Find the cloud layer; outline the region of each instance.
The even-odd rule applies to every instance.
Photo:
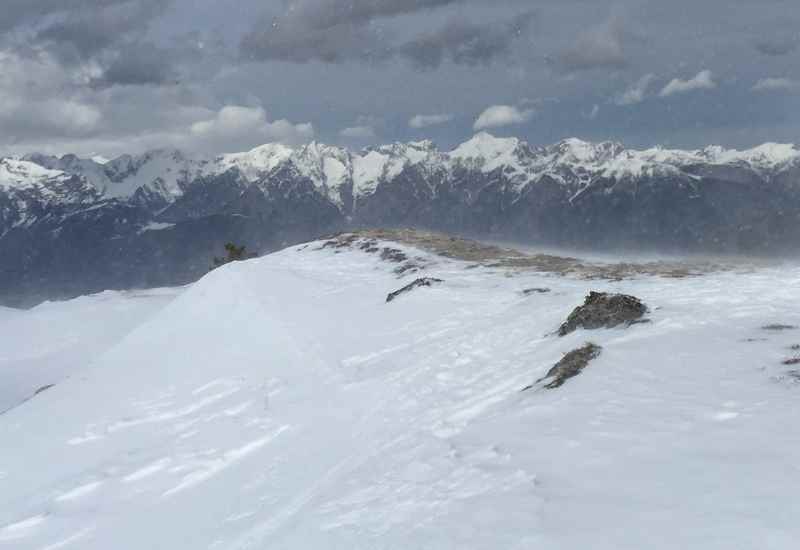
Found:
[[[531,109],[525,109],[509,105],[494,105],[484,110],[475,121],[472,128],[477,131],[502,127],[522,124],[531,120],[535,114],[535,110]]]
[[[702,146],[712,141],[743,148],[764,141],[795,140],[800,133],[799,15],[786,8],[786,0],[741,3],[720,20],[724,0],[661,3],[620,0],[614,3],[507,0],[238,0],[233,4],[204,0],[4,0],[0,24],[0,155],[34,150],[114,153],[166,146],[192,147],[209,151],[248,147],[267,140],[297,142],[311,139],[353,145],[434,137],[443,148],[463,140],[475,127],[546,143],[574,135],[587,139],[613,139],[636,145]]]
[[[239,143],[246,143],[252,145],[269,141],[280,142],[292,144],[301,143],[314,137],[315,131],[311,123],[294,124],[284,119],[273,121],[268,120],[266,111],[261,107],[252,107],[229,105],[221,108],[212,118],[194,123],[190,128],[190,134],[196,145],[202,148],[216,149],[226,143],[226,150],[235,151],[246,147]]]
[[[445,124],[453,120],[454,116],[451,114],[435,114],[431,115],[416,115],[411,118],[408,123],[410,128],[419,129]]]
[[[662,97],[667,97],[679,94],[683,94],[698,90],[707,90],[715,88],[717,85],[710,70],[703,70],[693,77],[687,80],[676,78],[670,81],[658,94]]]
[[[655,75],[651,73],[643,76],[636,82],[617,97],[615,101],[618,105],[624,106],[637,104],[643,102],[651,85],[655,79]]]
[[[241,41],[240,49],[245,59],[265,61],[344,63],[348,61],[379,62],[403,59],[421,68],[434,68],[446,61],[459,65],[473,65],[490,62],[509,53],[514,42],[529,30],[533,17],[528,11],[500,21],[474,22],[462,16],[451,16],[434,29],[416,33],[406,33],[398,40],[389,39],[383,26],[375,26],[374,21],[401,15],[406,15],[455,3],[459,0],[437,0],[401,2],[359,0],[345,6],[331,0],[322,2],[306,0],[284,14],[260,21]]]
[[[800,81],[793,80],[788,78],[779,77],[777,78],[771,77],[769,78],[760,79],[753,87],[753,90],[759,92],[784,91],[795,91],[800,90]]]

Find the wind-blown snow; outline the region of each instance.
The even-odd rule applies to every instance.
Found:
[[[63,546],[85,550],[304,548],[602,549],[747,548],[794,549],[800,533],[795,481],[800,463],[800,434],[791,428],[800,390],[780,362],[800,339],[798,331],[766,332],[759,327],[771,323],[800,324],[795,305],[800,269],[790,266],[713,274],[685,280],[650,278],[609,283],[478,268],[405,249],[434,263],[427,272],[446,283],[414,291],[386,305],[385,295],[408,282],[375,256],[356,250],[321,250],[314,244],[219,268],[180,294],[157,298],[171,303],[146,310],[108,345],[89,338],[102,321],[120,319],[119,309],[140,303],[138,294],[109,296],[115,307],[87,307],[87,299],[51,305],[78,327],[88,320],[96,326],[73,340],[92,354],[54,387],[0,416],[0,547],[21,550]],[[589,290],[625,291],[640,297],[651,307],[650,324],[554,337],[552,332]],[[600,358],[558,390],[521,392],[566,353],[589,339],[605,348]],[[42,334],[24,326],[24,317],[0,310],[0,331],[22,349],[61,350],[64,324]],[[544,285],[553,292],[524,297],[521,290]]]

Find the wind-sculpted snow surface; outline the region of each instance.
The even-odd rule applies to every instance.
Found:
[[[521,549],[598,550],[763,548],[793,550],[800,535],[795,478],[800,460],[800,433],[790,427],[797,414],[800,386],[782,363],[798,340],[796,331],[763,331],[763,325],[800,323],[796,306],[800,268],[789,266],[720,272],[682,279],[643,276],[609,283],[450,260],[394,243],[376,243],[424,260],[425,274],[448,282],[408,294],[387,307],[385,295],[420,276],[395,274],[396,264],[358,247],[325,247],[319,242],[217,269],[152,312],[109,347],[88,343],[96,354],[53,387],[0,416],[0,548],[18,550],[53,548],[93,550],[187,549]],[[650,323],[557,336],[552,333],[591,290],[638,296],[651,307]],[[521,391],[589,338],[604,349],[581,374],[557,389]],[[19,344],[46,350],[58,335],[16,332]],[[59,305],[79,322],[94,315],[79,301]],[[3,335],[19,321],[15,311],[0,310]],[[115,296],[118,307],[141,299],[136,294]],[[543,287],[550,293],[524,295],[524,289]]]
[[[99,355],[156,312],[179,293],[181,289],[154,289],[145,291],[119,292],[110,291],[65,302],[48,302],[26,311],[0,307],[0,409],[1,413],[33,397],[38,391],[61,382],[89,364]]]
[[[525,243],[613,249],[643,248],[670,251],[759,254],[796,254],[800,235],[800,151],[790,144],[767,144],[745,151],[708,147],[694,152],[659,148],[632,150],[613,142],[591,143],[569,138],[551,146],[537,147],[515,138],[498,138],[482,132],[450,151],[441,150],[429,141],[390,144],[357,151],[314,143],[293,148],[269,143],[246,152],[207,157],[166,150],[100,161],[67,155],[59,158],[40,155],[0,159],[0,258],[0,304],[25,305],[102,290],[182,284],[200,278],[225,242],[240,242],[261,253],[337,230],[356,227],[409,227],[433,229]]]

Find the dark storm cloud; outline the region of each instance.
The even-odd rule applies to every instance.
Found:
[[[32,0],[27,11],[17,11],[19,24],[30,28],[34,33],[21,35],[26,38],[23,46],[30,50],[42,49],[66,67],[79,66],[92,61],[102,74],[89,80],[92,87],[101,88],[116,85],[158,85],[175,81],[179,59],[178,53],[156,45],[146,37],[152,22],[164,14],[172,0],[104,0],[94,1],[66,0],[58,4],[41,0]],[[33,14],[39,14],[38,18],[28,20]]]
[[[395,54],[393,46],[385,42],[384,30],[371,24],[376,20],[410,14],[454,4],[464,0],[301,0],[288,2],[283,14],[263,17],[241,41],[241,52],[246,59],[266,61],[275,60],[299,63],[314,61],[334,63],[352,59],[373,60],[391,57]]]
[[[530,29],[533,13],[524,13],[508,21],[492,22],[477,24],[463,18],[452,19],[438,30],[423,34],[404,44],[397,49],[398,54],[407,58],[417,65],[424,68],[436,68],[444,61],[449,60],[458,65],[475,65],[489,62],[510,52],[513,42]]]
[[[374,19],[412,13],[456,3],[462,0],[301,0],[289,2],[286,18],[301,20],[303,24],[311,28],[322,29],[334,27],[340,25],[357,25],[369,22]]]
[[[118,85],[157,85],[175,82],[177,77],[176,70],[170,57],[170,52],[149,43],[140,43],[121,48],[105,69],[101,78],[95,81],[94,85],[100,87]]]
[[[383,48],[373,49],[379,42],[378,37],[373,29],[350,23],[318,28],[306,27],[304,21],[291,18],[273,22],[262,20],[255,29],[243,37],[240,48],[244,59],[263,61],[285,61],[297,63],[316,61],[335,63],[350,59],[364,59],[387,55]]]
[[[578,36],[574,43],[562,51],[555,57],[555,61],[560,69],[570,72],[596,69],[601,68],[624,68],[629,61],[626,49],[628,43],[639,38],[638,34],[627,28],[621,19],[613,18],[606,22],[588,29]]]
[[[754,47],[762,54],[770,56],[782,56],[794,52],[797,48],[800,41],[797,36],[786,36],[782,37],[765,38],[758,40],[754,43]]]
[[[73,10],[61,18],[48,24],[37,33],[36,40],[62,48],[71,48],[80,55],[87,56],[104,49],[132,34],[140,34],[145,31],[150,21],[163,13],[168,4],[168,0],[139,0],[117,3],[100,7],[95,5]]]
[[[509,52],[513,41],[530,28],[532,15],[527,12],[508,20],[474,23],[464,17],[452,17],[437,29],[416,34],[401,28],[401,40],[393,41],[390,32],[374,23],[378,19],[410,14],[455,3],[460,0],[380,0],[348,2],[337,0],[294,3],[286,14],[269,20],[264,18],[241,42],[241,52],[246,59],[266,61],[275,60],[302,63],[313,61],[336,63],[352,60],[378,61],[400,58],[409,60],[418,67],[433,68],[448,60],[460,65],[474,65],[488,62]]]
[[[149,23],[156,17],[162,14],[168,5],[168,0],[141,0],[141,1],[121,3],[93,9],[77,9],[62,17],[57,18],[40,29],[32,42],[46,48],[56,57],[64,63],[75,64],[83,62],[98,54],[138,40],[146,33]]]
[[[0,17],[0,30],[12,29],[20,25],[32,23],[40,18],[62,13],[71,13],[77,10],[97,9],[101,10],[108,7],[127,3],[131,0],[4,0],[2,8],[2,17]]]
[[[795,140],[800,128],[800,95],[796,92],[798,41],[796,0],[741,2],[731,11],[730,0],[501,0],[71,0],[0,0],[0,152],[38,150],[116,153],[177,144],[195,147],[198,139],[191,129],[209,125],[222,130],[203,134],[206,149],[229,147],[231,114],[248,114],[253,141],[306,135],[305,123],[322,142],[341,142],[346,135],[374,136],[369,142],[432,138],[445,148],[469,137],[478,114],[493,106],[509,106],[525,112],[526,99],[536,106],[536,116],[512,129],[493,128],[494,133],[513,133],[539,144],[571,136],[696,147],[714,141],[741,146],[756,144],[751,128],[763,128],[758,140]],[[705,71],[714,77],[703,93],[678,93]],[[409,126],[409,119],[448,120],[447,124]]]

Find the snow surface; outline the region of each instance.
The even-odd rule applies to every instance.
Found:
[[[29,388],[46,381],[57,385],[0,416],[0,549],[74,548],[83,550],[200,549],[465,549],[795,549],[800,533],[797,482],[800,471],[800,433],[792,426],[800,405],[800,384],[793,382],[780,362],[800,339],[800,331],[766,332],[759,327],[769,323],[799,324],[800,267],[787,266],[720,273],[685,280],[652,278],[607,282],[477,268],[400,247],[434,262],[426,274],[444,279],[445,284],[416,290],[387,305],[385,295],[407,283],[375,256],[356,250],[335,251],[314,244],[219,268],[183,292],[111,293],[38,308],[30,312],[0,311],[0,335],[13,346],[11,368]],[[652,308],[650,324],[554,337],[552,333],[589,290],[625,291],[640,297]],[[561,356],[590,339],[605,348],[600,358],[558,390],[519,391],[543,375]],[[553,292],[524,297],[522,289],[543,286]],[[26,350],[38,365],[22,368]],[[38,376],[52,368],[56,379]],[[0,362],[4,378],[10,363]]]
[[[58,383],[83,368],[92,360],[117,343],[126,334],[156,312],[178,294],[180,289],[157,289],[145,291],[115,292],[110,291],[65,302],[46,302],[30,310],[21,310],[0,307],[0,413],[32,396],[36,390],[45,386]]]
[[[35,187],[41,185],[49,179],[58,178],[64,175],[61,171],[47,169],[35,163],[11,157],[0,158],[0,188],[7,187]]]
[[[188,157],[178,150],[155,150],[138,157],[122,157],[113,160],[102,166],[113,176],[113,181],[104,188],[104,192],[107,197],[130,197],[140,188],[149,188],[161,193],[166,199],[173,199],[182,195],[184,185],[203,175],[205,171],[206,160],[199,158]]]
[[[265,144],[255,148],[247,152],[230,154],[224,155],[217,160],[219,167],[219,171],[223,172],[231,168],[239,168],[245,177],[249,180],[253,181],[259,178],[261,174],[272,170],[291,156],[292,149],[283,144]]]
[[[480,132],[471,139],[455,148],[450,154],[450,158],[475,164],[481,166],[483,170],[489,172],[503,166],[513,166],[519,163],[519,157],[516,153],[521,142],[516,138],[497,138],[486,132]]]
[[[172,228],[176,225],[174,223],[154,222],[150,222],[143,226],[140,232],[155,231],[159,231]]]

